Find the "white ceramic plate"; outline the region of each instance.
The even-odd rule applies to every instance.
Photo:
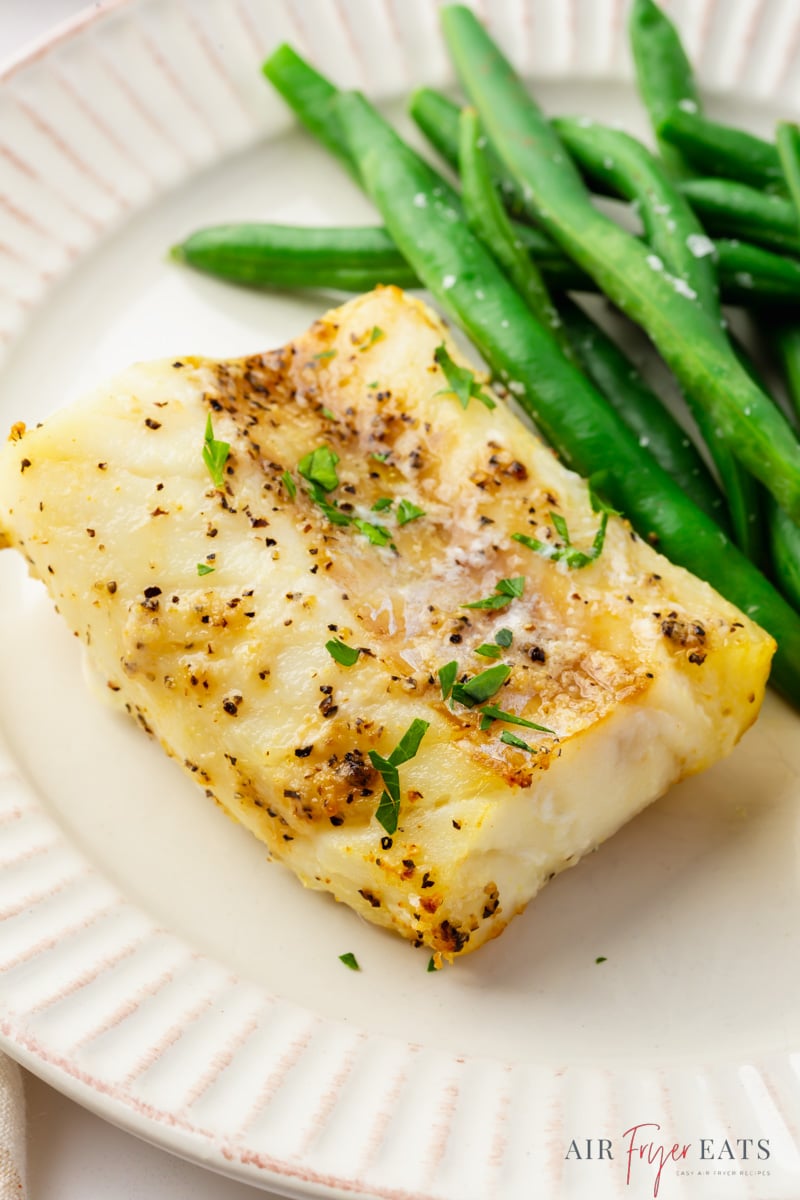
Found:
[[[99,703],[82,682],[78,647],[15,556],[0,559],[0,1034],[7,1049],[33,1071],[105,1117],[188,1158],[289,1195],[475,1200],[653,1195],[657,1165],[635,1158],[627,1182],[624,1131],[647,1122],[637,1140],[690,1145],[686,1158],[665,1166],[660,1197],[796,1198],[800,1193],[800,968],[797,963],[799,720],[774,697],[731,759],[670,793],[578,868],[559,878],[498,941],[439,975],[426,974],[426,957],[265,863],[265,849],[206,802],[156,748]],[[167,264],[164,249],[199,224],[241,218],[342,223],[375,219],[368,204],[327,156],[298,131],[259,75],[259,62],[282,38],[290,38],[343,84],[363,86],[390,103],[416,83],[449,81],[433,0],[120,0],[87,14],[17,63],[0,81],[0,424],[36,420],[132,359],[181,354],[237,355],[276,345],[303,329],[328,302],[322,297],[248,295]],[[612,0],[493,0],[481,10],[550,108],[642,124],[629,82],[622,6]],[[757,128],[800,111],[800,25],[794,0],[685,1],[673,6],[719,113]],[[337,959],[354,950],[364,970],[348,973]],[[598,1160],[598,1138],[610,1138],[613,1158]],[[769,1159],[757,1158],[757,1139],[768,1139]],[[746,1161],[735,1139],[752,1139]]]

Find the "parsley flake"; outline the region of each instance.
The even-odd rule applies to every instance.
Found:
[[[494,594],[481,600],[463,605],[461,606],[470,609],[497,610],[505,607],[510,604],[513,599],[521,598],[524,592],[525,580],[524,576],[500,579],[495,586]]]
[[[480,728],[485,731],[496,720],[502,721],[506,723],[521,726],[554,735],[554,730],[523,718],[513,713],[505,711],[494,705],[487,705],[481,709],[482,718]]]
[[[297,487],[294,480],[289,472],[285,470],[281,475],[281,479],[291,500],[295,499],[297,491]]]
[[[436,965],[435,961],[434,956],[431,956],[426,969],[428,973],[435,972],[439,969]]]
[[[500,657],[502,653],[502,648],[498,645],[491,643],[485,643],[475,648],[475,653],[484,657],[495,659]]]
[[[541,555],[554,561],[564,561],[570,569],[582,569],[598,558],[603,549],[608,519],[613,511],[606,506],[595,496],[592,502],[594,511],[594,502],[603,505],[600,524],[596,530],[590,550],[586,553],[573,546],[566,521],[563,516],[554,512],[550,513],[551,521],[563,544],[559,546],[542,542],[525,534],[515,533],[511,535],[512,539]]]
[[[203,460],[209,472],[216,487],[221,489],[224,483],[223,476],[223,469],[230,453],[230,443],[216,440],[214,436],[211,415],[208,413],[205,434],[203,452]]]
[[[386,758],[373,749],[368,752],[373,766],[381,774],[385,788],[376,811],[376,818],[388,835],[396,833],[399,817],[401,799],[398,767],[416,756],[422,740],[429,727],[429,722],[415,718],[393,752]]]
[[[339,959],[345,966],[354,971],[360,971],[360,966],[355,956],[352,952],[348,952],[339,956]]]
[[[396,766],[375,752],[370,750],[371,761],[382,777],[385,789],[382,793],[375,815],[378,822],[385,830],[388,835],[395,835],[398,825],[401,800],[400,795],[399,773]]]
[[[450,696],[455,682],[458,671],[458,663],[454,660],[441,667],[437,672],[440,685],[442,692],[442,699],[446,702]]]
[[[386,452],[374,452],[371,454],[371,458],[377,461],[382,463],[386,463],[390,456],[390,452],[388,451]]]
[[[298,471],[310,484],[315,484],[326,493],[334,490],[340,485],[336,469],[340,457],[324,443],[304,456],[298,464]]]
[[[351,524],[352,518],[340,510],[335,502],[331,503],[326,496],[340,485],[336,468],[340,458],[331,448],[324,444],[304,456],[298,464],[298,472],[307,482],[307,489],[310,497],[318,506],[331,523],[338,526],[345,526]]]
[[[215,568],[214,567],[204,563],[197,563],[197,572],[198,576],[204,576],[209,574],[213,572]]]
[[[463,683],[454,683],[452,690],[452,698],[467,707],[472,708],[477,704],[489,700],[505,682],[511,673],[511,668],[506,664],[498,664],[480,673]]]
[[[370,390],[374,390],[378,388],[379,386],[379,382],[377,381],[372,381],[367,385]]]
[[[341,526],[352,525],[374,545],[383,546],[388,545],[395,549],[391,533],[385,526],[352,516],[340,508],[337,501],[329,499],[328,495],[338,487],[340,482],[336,468],[340,460],[338,454],[324,443],[304,456],[298,464],[297,470],[306,481],[308,495],[333,525]],[[378,511],[386,507],[381,499]]]
[[[380,497],[371,507],[371,511],[379,512],[390,510],[394,502],[390,497]]]
[[[352,522],[358,531],[366,537],[372,544],[382,546],[393,545],[391,532],[385,526],[369,522],[355,517]]]
[[[398,504],[397,515],[397,519],[398,525],[402,526],[420,517],[425,516],[425,511],[406,499],[402,499]]]
[[[322,416],[329,420],[335,421],[337,419],[333,411],[326,407],[322,407],[321,412]]]
[[[351,647],[337,639],[332,639],[325,643],[325,648],[337,663],[344,666],[349,667],[356,663],[360,654],[360,649],[356,647]]]
[[[507,628],[503,628],[495,633],[495,641],[497,645],[506,648],[511,646],[513,639],[513,634],[511,630]]]
[[[537,748],[531,746],[512,732],[505,730],[501,734],[500,741],[507,745],[524,750],[532,754],[538,753]]]
[[[330,503],[327,499],[324,491],[319,485],[311,484],[308,489],[308,493],[311,498],[331,523],[340,527],[350,525],[353,519],[347,514],[341,511],[335,503]]]
[[[475,380],[474,372],[468,368],[459,366],[451,358],[443,342],[436,349],[434,355],[435,361],[441,368],[448,383],[448,387],[435,394],[454,394],[464,410],[467,408],[471,398],[475,398],[490,410],[496,408],[496,403],[491,397],[484,393],[481,387]]]
[[[607,957],[605,956],[598,956],[595,960],[595,964],[599,964],[603,963],[607,961]]]
[[[384,332],[379,326],[373,326],[366,344],[360,347],[360,352],[364,352],[375,343],[381,340],[386,336]]]
[[[313,355],[313,359],[319,361],[326,361],[336,357],[338,352],[335,348]]]

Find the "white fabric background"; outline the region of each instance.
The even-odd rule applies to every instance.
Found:
[[[68,1100],[31,1075],[23,1073],[27,1105],[28,1171],[29,1200],[156,1200],[268,1200],[277,1200],[274,1194],[241,1185],[184,1162],[118,1130]],[[89,6],[88,0],[0,0],[0,63],[56,23]]]

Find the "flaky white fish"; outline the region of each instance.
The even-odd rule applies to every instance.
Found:
[[[589,557],[604,516],[592,510],[586,483],[566,469],[500,400],[492,409],[474,395],[437,348],[444,342],[454,364],[465,365],[438,318],[421,303],[387,287],[335,309],[288,347],[237,361],[187,360],[139,365],[29,432],[17,427],[0,455],[0,540],[24,553],[113,694],[205,790],[310,886],[328,891],[366,917],[448,956],[468,952],[498,934],[554,874],[575,863],[675,782],[726,755],[758,714],[774,646],[770,637],[704,583],[663,559],[615,515],[609,518],[601,551],[582,567],[563,551],[566,540]]]

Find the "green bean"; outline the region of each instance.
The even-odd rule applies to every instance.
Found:
[[[796,124],[788,122],[778,122],[776,134],[776,144],[786,185],[793,204],[795,217],[800,233],[800,127]]]
[[[684,493],[703,511],[729,532],[723,499],[690,438],[619,347],[577,304],[564,297],[558,303],[558,309],[581,368],[637,437],[641,446],[648,449],[659,464],[678,484]]]
[[[712,521],[701,512],[652,458],[589,382],[567,361],[481,244],[475,239],[465,222],[435,195],[441,178],[396,135],[362,96],[352,93],[340,96],[336,110],[364,183],[398,246],[442,306],[467,331],[494,372],[514,385],[513,393],[567,462],[582,473],[604,472],[608,498],[628,514],[641,531],[655,534],[664,553],[704,578],[778,636],[779,647],[773,670],[774,683],[800,703],[800,618]],[[425,208],[414,205],[415,195],[426,195]],[[483,292],[483,302],[475,304],[476,288]]]
[[[174,259],[212,275],[238,283],[261,288],[319,288],[361,292],[389,282],[405,288],[422,285],[382,227],[313,227],[258,223],[206,227],[198,231],[170,251]],[[800,298],[800,263],[735,242],[716,242],[724,300],[730,303],[761,304]],[[527,227],[515,226],[515,232],[542,271],[549,288],[555,291],[597,292],[597,285],[559,251],[546,235]]]
[[[279,46],[263,64],[262,71],[266,78],[276,89],[308,130],[334,155],[350,174],[355,176],[355,169],[350,155],[337,127],[332,105],[339,89],[312,67],[289,45],[285,43]]]
[[[800,299],[800,261],[780,255],[735,239],[716,239],[715,243],[723,301],[748,307],[756,303],[774,304]]]
[[[800,610],[800,527],[769,497],[767,512],[770,552],[774,578],[780,590],[796,609]],[[800,424],[800,324],[786,325],[779,328],[772,338],[782,363],[795,425]]]
[[[644,326],[684,389],[707,409],[715,432],[750,471],[770,488],[789,514],[800,519],[800,448],[788,423],[739,365],[721,328],[695,301],[679,290],[665,272],[653,269],[650,251],[595,208],[577,172],[557,136],[471,10],[459,5],[443,8],[445,36],[459,74],[497,151],[522,185],[529,188],[545,230],[596,281],[603,291],[632,319]]]
[[[424,86],[414,90],[409,98],[408,109],[413,119],[428,140],[450,166],[457,170],[459,134],[458,125],[460,106],[444,94],[430,87]],[[503,174],[508,183],[510,192],[522,200],[522,191],[505,170],[491,149],[487,147],[487,154],[492,165],[494,183],[498,186],[497,175]]]
[[[659,137],[677,148],[688,162],[698,171],[708,176],[718,176],[749,184],[757,188],[785,191],[785,183],[778,153],[774,144],[748,132],[712,121],[698,114],[674,108],[660,121],[656,131]]]
[[[708,121],[702,114],[702,101],[696,85],[693,71],[675,26],[653,0],[634,0],[629,18],[629,32],[639,91],[647,108],[663,161],[679,179],[696,173],[728,176],[738,181],[749,179],[755,186],[783,188],[774,147],[769,143],[748,133]]]
[[[664,173],[663,168],[646,147],[627,133],[586,119],[558,118],[551,124],[581,170],[592,182],[600,181],[614,193],[634,203],[644,226],[645,239],[666,268],[696,294],[701,305],[715,320],[720,318],[718,283],[714,263],[714,248],[686,200]]]
[[[459,170],[459,122],[460,108],[454,101],[432,88],[420,87],[413,92],[409,101],[409,112],[420,129],[446,162],[455,170]],[[532,218],[532,210],[524,195],[523,191],[504,167],[491,148],[486,146],[485,155],[494,187],[500,192],[505,207],[512,216]]]
[[[307,287],[338,288],[344,290],[368,290],[380,283],[409,287],[418,286],[418,280],[385,230],[381,227],[349,228],[329,228],[242,223],[209,227],[198,231],[170,251],[173,258],[206,272],[231,281],[252,286],[280,288]]]
[[[751,475],[727,446],[718,439],[716,430],[706,411],[692,401],[691,395],[683,394],[717,471],[727,503],[735,542],[742,552],[752,561],[759,564],[763,556],[763,542],[762,527],[759,520],[761,508],[760,486],[755,478]]]
[[[800,529],[767,493],[763,497],[763,509],[767,533],[767,544],[773,579],[780,592],[800,611]],[[744,367],[765,391],[769,391],[762,376],[745,347],[733,337],[732,341],[737,354]],[[798,422],[794,421],[795,429]]]
[[[635,203],[644,225],[646,239],[657,256],[656,262],[692,290],[704,310],[718,323],[721,316],[716,273],[713,262],[714,248],[685,199],[664,173],[662,166],[643,145],[626,133],[584,120],[562,118],[553,122],[553,127],[582,170],[593,180],[599,179],[616,193]],[[714,419],[689,391],[684,391],[685,398],[718,472],[728,502],[736,544],[755,561],[762,551],[757,518],[760,506],[758,486],[731,450],[718,436]]]
[[[779,323],[772,335],[772,340],[783,369],[790,401],[796,424],[800,422],[800,322]]]
[[[332,100],[337,94],[337,88],[287,45],[283,43],[263,64],[263,72],[301,121],[343,164],[356,180],[357,170],[342,137],[332,106]],[[560,290],[594,288],[594,284],[559,252],[550,240],[517,224],[515,233],[529,248],[553,286]],[[355,290],[365,290],[379,282],[400,282],[403,277],[402,255],[394,266],[399,274],[390,277],[371,275],[369,260],[362,260],[361,270],[352,260],[341,264],[343,273],[335,284],[331,279],[328,286],[346,287],[348,278],[359,285]],[[303,280],[304,268],[299,273],[299,282],[295,284],[292,264],[283,260],[270,257],[265,264],[262,286],[313,286],[313,280]],[[442,126],[449,130],[453,166],[458,168],[458,133],[459,107],[444,97],[432,91],[433,102],[442,116]],[[196,255],[193,264],[213,271],[213,254],[209,252],[201,264]],[[440,184],[454,205],[458,202],[455,191],[443,179]],[[270,236],[267,232],[264,241],[268,251]],[[286,257],[290,258],[291,248],[286,246]],[[503,169],[506,182],[512,177]],[[382,270],[386,271],[388,264],[382,263]],[[405,282],[402,286],[414,286]]]
[[[514,231],[494,186],[484,148],[486,139],[481,137],[480,126],[474,110],[466,109],[461,112],[459,159],[462,187],[462,201],[468,226],[495,258],[537,319],[551,334],[567,357],[572,357],[571,346],[540,272]]]
[[[796,609],[800,610],[800,527],[769,497],[767,520],[769,535],[769,546],[774,575],[779,588],[785,597]]]
[[[757,301],[773,302],[800,297],[800,262],[775,255],[736,239],[715,239],[717,267],[724,302],[748,307]],[[458,167],[458,106],[451,100],[430,88],[420,88],[411,96],[410,111],[416,123],[451,166]],[[490,159],[495,186],[500,190],[509,210],[535,222],[538,218],[533,204],[499,159],[492,152]],[[547,280],[554,288],[562,267]],[[587,290],[585,280],[579,290]],[[773,214],[771,206],[768,211],[770,219]]]
[[[740,238],[752,242],[765,244],[790,252],[800,252],[800,224],[792,203],[783,197],[759,191],[744,184],[726,180],[705,178],[684,181],[679,187],[708,233]]]
[[[170,250],[171,258],[216,277],[256,288],[321,288],[363,292],[385,283],[407,288],[417,288],[422,285],[383,227],[301,226],[264,223],[242,223],[204,227]],[[545,235],[529,228],[515,227],[514,232],[554,290],[597,291],[595,283],[560,253]]]
[[[648,112],[653,130],[657,131],[661,122],[675,109],[700,112],[701,104],[692,69],[674,25],[653,0],[634,0],[630,13],[628,30],[636,73],[638,90]],[[688,164],[678,149],[656,134],[660,155],[671,175],[677,178],[683,178],[691,174]]]

